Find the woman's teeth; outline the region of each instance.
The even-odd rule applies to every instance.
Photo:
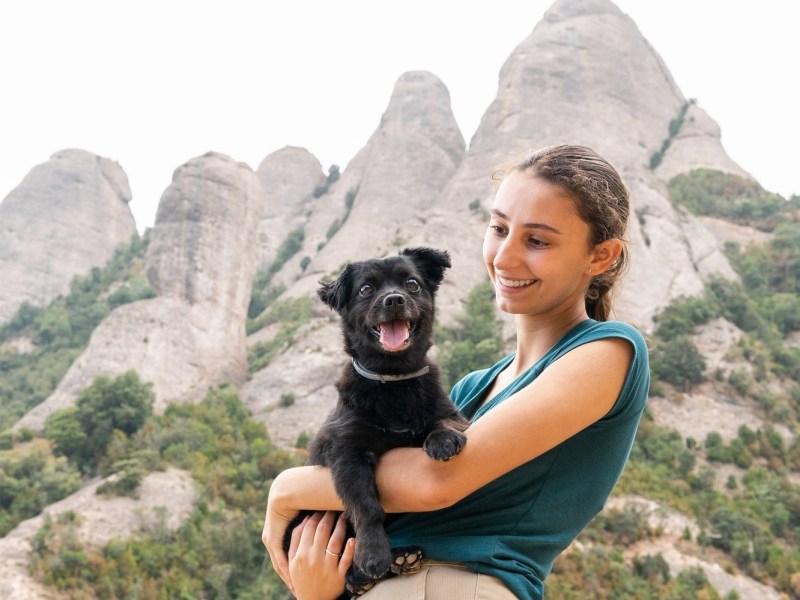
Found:
[[[503,285],[507,287],[523,287],[531,284],[536,280],[515,280],[505,279],[501,277],[498,277],[499,282]]]

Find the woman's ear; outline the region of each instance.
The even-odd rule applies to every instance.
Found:
[[[595,246],[591,254],[591,260],[587,267],[587,274],[591,276],[596,276],[601,274],[614,264],[623,251],[624,245],[622,241],[616,238],[606,240]]]

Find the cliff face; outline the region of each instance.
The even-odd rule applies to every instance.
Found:
[[[293,272],[298,272],[296,263],[303,256],[309,256],[311,262],[294,293],[309,292],[321,275],[335,273],[350,259],[391,253],[414,241],[421,242],[420,230],[426,215],[435,205],[438,195],[456,171],[464,155],[464,140],[453,117],[448,90],[435,75],[425,72],[410,72],[402,75],[397,81],[388,105],[376,130],[359,153],[352,160],[339,180],[332,184],[328,192],[316,201],[305,228],[304,247],[290,267]]]
[[[320,161],[306,149],[289,146],[268,155],[261,163],[256,172],[263,189],[263,208],[258,229],[257,251],[257,265],[260,270],[267,270],[274,259],[281,244],[290,232],[304,228],[308,217],[308,211],[313,209],[316,200],[313,191],[324,184],[325,178]]]
[[[24,179],[0,204],[0,296],[0,323],[7,321],[25,300],[36,306],[44,305],[59,295],[67,293],[73,276],[87,274],[92,268],[104,265],[119,245],[127,242],[137,231],[129,206],[131,195],[126,174],[117,163],[81,150],[63,150],[53,155],[49,161],[34,168]]]
[[[19,421],[17,425],[39,429],[51,412],[72,404],[81,390],[100,374],[117,375],[129,369],[135,369],[143,380],[152,382],[156,398],[156,410],[162,410],[167,403],[197,400],[204,396],[209,387],[225,382],[241,385],[246,379],[245,323],[255,265],[254,245],[262,197],[261,187],[255,174],[247,167],[219,154],[209,154],[190,161],[175,171],[173,181],[162,197],[148,249],[146,272],[158,297],[118,307],[101,324],[92,335],[89,346],[73,364],[53,394]]]

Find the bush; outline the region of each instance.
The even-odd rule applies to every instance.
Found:
[[[71,597],[95,598],[287,598],[286,590],[265,559],[260,533],[270,483],[283,469],[300,464],[300,453],[282,451],[273,447],[264,425],[254,421],[231,386],[212,389],[200,403],[171,404],[161,416],[152,416],[146,425],[114,451],[118,456],[113,468],[119,472],[117,482],[104,488],[105,492],[132,493],[141,472],[159,460],[174,460],[173,464],[189,470],[201,489],[195,511],[177,530],[171,531],[164,524],[155,526],[133,538],[109,542],[100,553],[82,547],[75,530],[75,520],[56,523],[48,520],[35,536],[32,544],[35,558],[32,565],[36,575],[49,584],[76,591]]]
[[[777,223],[777,217],[786,207],[786,200],[778,194],[767,192],[756,182],[748,178],[715,170],[705,169],[698,169],[675,176],[668,184],[668,195],[672,203],[685,207],[694,214],[720,217],[740,224],[754,226],[770,232]]]
[[[710,300],[708,295],[701,297],[689,297],[683,296],[676,299],[666,308],[653,318],[658,325],[657,334],[662,339],[669,340],[681,335],[688,335],[694,332],[695,327],[708,322],[719,316],[719,308]]]
[[[45,440],[37,439],[23,446],[0,452],[0,538],[20,522],[38,514],[48,505],[65,497],[79,489],[81,484],[80,476],[76,469],[63,458],[53,457]]]
[[[686,335],[680,335],[671,339],[661,342],[653,348],[651,358],[651,369],[654,377],[686,390],[692,385],[704,381],[705,360],[693,342]]]
[[[129,436],[140,428],[151,414],[154,396],[149,384],[143,383],[134,371],[129,371],[112,380],[106,376],[97,377],[79,396],[74,408],[57,411],[48,418],[45,427],[46,435],[52,436],[57,451],[66,456],[85,473],[95,472],[115,429]]]

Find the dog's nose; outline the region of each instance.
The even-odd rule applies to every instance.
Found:
[[[405,303],[405,298],[400,294],[394,293],[386,296],[383,301],[383,307],[389,308],[404,305]]]

